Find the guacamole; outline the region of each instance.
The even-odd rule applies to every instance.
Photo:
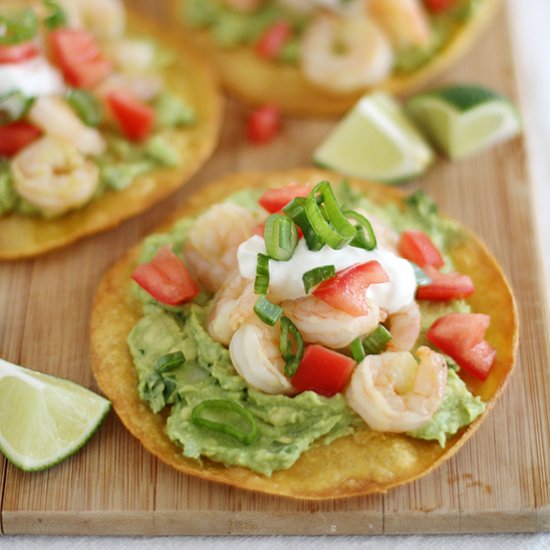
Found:
[[[128,343],[137,370],[139,395],[155,413],[167,411],[166,431],[169,437],[182,446],[184,455],[199,460],[204,457],[229,465],[244,466],[267,476],[276,470],[289,468],[303,452],[315,445],[323,445],[358,430],[368,430],[364,422],[347,404],[342,394],[327,398],[308,390],[293,397],[264,394],[249,386],[233,367],[227,349],[212,339],[204,327],[210,297],[203,293],[191,304],[175,307],[163,306],[135,285],[136,296],[143,302],[144,315],[129,334]],[[434,203],[425,195],[417,194],[410,197],[403,212],[393,206],[386,208],[375,207],[369,200],[343,184],[338,187],[339,201],[349,207],[362,208],[382,219],[398,230],[410,226],[428,232],[443,250],[458,237],[455,225],[438,217]],[[445,397],[440,409],[425,426],[408,436],[437,441],[444,448],[448,436],[452,436],[482,413],[486,407],[478,397],[474,397],[453,370],[449,369]],[[244,443],[232,435],[198,425],[192,421],[193,410],[203,402],[217,400],[229,401],[238,410],[244,410],[254,418],[258,435],[251,443]],[[181,253],[192,219],[181,219],[169,233],[151,235],[145,242],[139,261],[149,261],[159,247],[171,242],[176,253]],[[419,342],[423,341],[425,333],[432,320],[449,311],[469,311],[469,306],[463,300],[450,303],[422,303],[423,324]],[[238,192],[228,199],[250,209],[257,208],[258,191]],[[179,361],[167,362],[162,358],[179,356]],[[226,411],[218,411],[218,417],[228,419]],[[237,416],[232,421],[238,426],[243,420]],[[210,420],[215,421],[216,410]]]

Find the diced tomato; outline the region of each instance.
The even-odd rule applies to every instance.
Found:
[[[456,273],[442,273],[430,266],[424,266],[422,270],[431,278],[432,282],[425,286],[417,287],[416,298],[422,300],[431,300],[440,301],[453,300],[467,297],[472,295],[475,289],[471,278],[467,275]]]
[[[337,352],[326,348],[320,345],[314,344],[306,347],[303,357],[294,376],[292,377],[291,382],[296,389],[301,392],[310,390],[322,395],[330,397],[343,390],[349,379],[357,363],[351,358]]]
[[[5,156],[10,157],[15,155],[22,149],[40,137],[42,133],[40,129],[24,121],[17,121],[0,127],[0,157]]]
[[[399,253],[406,259],[416,264],[421,267],[428,265],[438,268],[443,267],[444,263],[441,253],[428,236],[424,232],[415,230],[410,230],[402,232],[398,245]]]
[[[270,213],[278,213],[290,202],[297,197],[307,197],[311,190],[311,185],[307,184],[301,185],[294,183],[292,183],[284,187],[267,189],[259,200],[259,204]]]
[[[292,25],[287,21],[279,21],[267,28],[256,44],[256,52],[259,56],[269,60],[277,58],[282,48],[292,34]]]
[[[389,277],[378,261],[370,261],[362,264],[356,264],[339,272],[333,277],[320,283],[311,294],[324,301],[336,309],[343,311],[353,316],[365,315],[371,310],[372,306],[367,298],[367,289],[372,284],[388,282]]]
[[[74,87],[90,89],[95,87],[112,72],[112,63],[104,57],[94,36],[89,31],[62,28],[51,32],[50,40],[53,56],[60,68],[66,81]]]
[[[433,13],[442,13],[456,6],[456,0],[424,0],[424,4],[429,11]]]
[[[201,291],[184,264],[171,249],[170,244],[160,248],[151,262],[139,265],[133,272],[132,277],[136,282],[154,298],[160,302],[169,305],[177,305],[193,299]]]
[[[114,90],[107,95],[107,102],[122,131],[130,140],[137,141],[141,141],[149,136],[153,127],[155,114],[152,108],[125,90]]]
[[[427,338],[443,352],[450,356],[464,370],[482,381],[486,379],[494,361],[496,350],[483,338],[490,322],[489,315],[470,313],[450,313],[441,317],[434,322],[427,333]]]
[[[17,63],[25,61],[38,55],[39,51],[37,44],[34,42],[31,41],[13,45],[4,45],[0,44],[0,64]]]
[[[247,135],[250,142],[257,144],[263,144],[271,141],[280,130],[281,122],[281,112],[279,107],[275,105],[265,105],[253,111],[250,116],[247,123]]]

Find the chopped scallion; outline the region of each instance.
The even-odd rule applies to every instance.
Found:
[[[288,261],[292,256],[298,242],[298,235],[296,226],[290,218],[277,214],[272,214],[267,219],[265,224],[264,235],[267,253],[270,258],[281,261]]]
[[[288,217],[292,219],[297,226],[300,227],[309,250],[316,251],[320,250],[324,246],[324,242],[320,239],[313,229],[309,221],[305,212],[305,207],[306,199],[303,197],[297,197],[284,207],[283,210]]]
[[[67,26],[67,16],[64,9],[54,0],[43,0],[44,6],[49,10],[49,14],[44,19],[45,24],[49,30],[53,30],[57,28]]]
[[[373,250],[377,245],[376,237],[370,221],[362,215],[353,210],[347,210],[343,212],[347,218],[356,221],[360,225],[356,226],[357,234],[351,242],[351,246],[368,250]]]
[[[356,235],[357,232],[354,226],[349,222],[339,206],[329,182],[323,181],[316,185],[306,200],[305,207],[305,211],[308,219],[313,229],[320,239],[333,249],[339,249],[349,244]],[[321,204],[318,203],[318,197]]]
[[[428,285],[432,283],[432,279],[416,264],[412,262],[409,262],[413,269],[416,282],[419,287]]]
[[[38,18],[33,10],[29,8],[18,12],[10,17],[4,15],[0,15],[0,29],[2,29],[2,33],[0,33],[0,44],[7,45],[14,45],[32,40],[37,35],[39,24]]]
[[[78,116],[87,126],[96,127],[100,124],[103,118],[103,111],[99,100],[91,93],[85,90],[77,89],[70,89],[67,93],[67,100]]]
[[[335,276],[336,270],[334,265],[328,265],[315,268],[304,273],[302,277],[303,281],[304,287],[306,294],[309,293],[310,289],[317,285],[323,281],[331,278]]]
[[[265,323],[271,326],[274,326],[280,318],[283,311],[281,307],[269,301],[264,295],[260,295],[256,301],[254,307],[254,311],[260,320]]]
[[[366,357],[364,348],[363,347],[363,343],[359,337],[353,340],[351,344],[351,350],[354,360],[358,363],[362,362],[365,357]]]
[[[303,357],[304,351],[304,341],[298,329],[290,319],[285,316],[281,317],[281,327],[280,348],[281,354],[285,362],[284,374],[292,378],[295,373]]]
[[[191,417],[191,422],[197,426],[206,427],[212,430],[231,436],[246,445],[251,444],[257,436],[257,425],[254,416],[246,409],[234,401],[220,399],[204,400],[192,410]],[[233,413],[247,424],[248,429],[245,431],[227,421],[228,413]],[[212,419],[212,413],[223,411],[224,423],[211,419],[205,417],[209,412]]]
[[[254,291],[256,294],[260,294],[264,295],[267,294],[269,286],[269,257],[263,254],[259,253],[257,256],[257,260],[256,275],[254,286]]]
[[[388,343],[392,338],[391,333],[382,325],[378,325],[378,327],[366,337],[363,341],[363,347],[366,355],[379,354],[383,352],[386,348]]]

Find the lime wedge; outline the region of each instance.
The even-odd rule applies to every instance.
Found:
[[[400,106],[394,99],[384,93],[375,93],[363,97],[339,123],[314,153],[314,161],[321,166],[339,171],[345,174],[383,182],[394,183],[414,178],[424,172],[434,158],[431,148],[404,115]]]
[[[521,133],[521,124],[519,115],[514,105],[507,99],[494,91],[478,86],[453,86],[416,95],[407,102],[406,110],[436,147],[453,159],[461,159],[484,150],[513,137]]]
[[[28,471],[41,470],[53,466],[73,454],[87,442],[102,422],[110,408],[110,401],[75,383],[20,367],[0,359],[0,451],[12,462],[21,469]]]

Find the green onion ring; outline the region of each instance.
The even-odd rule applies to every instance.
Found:
[[[260,294],[265,295],[268,291],[270,278],[269,275],[269,257],[263,254],[259,253],[257,256],[256,276],[254,284],[254,294]]]
[[[302,277],[305,292],[308,294],[310,289],[317,285],[323,281],[331,278],[335,276],[336,270],[334,265],[326,265],[315,268],[304,273]]]
[[[350,346],[352,354],[354,359],[357,363],[361,363],[366,356],[362,341],[358,336],[352,342]]]
[[[264,295],[260,295],[257,300],[254,306],[254,311],[260,320],[266,324],[272,326],[274,326],[280,318],[283,312],[282,308],[278,305],[274,304],[267,299]]]
[[[285,362],[284,372],[286,376],[291,377],[294,375],[303,357],[304,351],[304,341],[298,329],[288,317],[284,316],[281,319],[281,327],[280,348],[281,354]],[[290,338],[291,336],[294,340],[296,351],[292,350],[293,346]]]
[[[364,350],[367,355],[379,354],[385,350],[389,341],[393,338],[391,334],[383,325],[378,325],[378,327],[372,332],[363,340],[363,344]]]
[[[298,243],[298,235],[295,223],[288,217],[277,214],[272,214],[266,220],[264,232],[264,237],[267,253],[270,258],[281,261],[288,261],[291,257]]]
[[[287,216],[293,220],[294,222],[301,230],[309,250],[316,251],[320,250],[324,246],[324,242],[320,239],[313,229],[309,221],[305,212],[305,208],[306,198],[302,197],[297,197],[284,207],[283,210]]]
[[[349,219],[352,219],[360,224],[356,228],[357,234],[350,244],[355,247],[362,248],[368,250],[373,250],[377,245],[376,237],[370,221],[364,216],[353,210],[346,210],[342,213]]]

